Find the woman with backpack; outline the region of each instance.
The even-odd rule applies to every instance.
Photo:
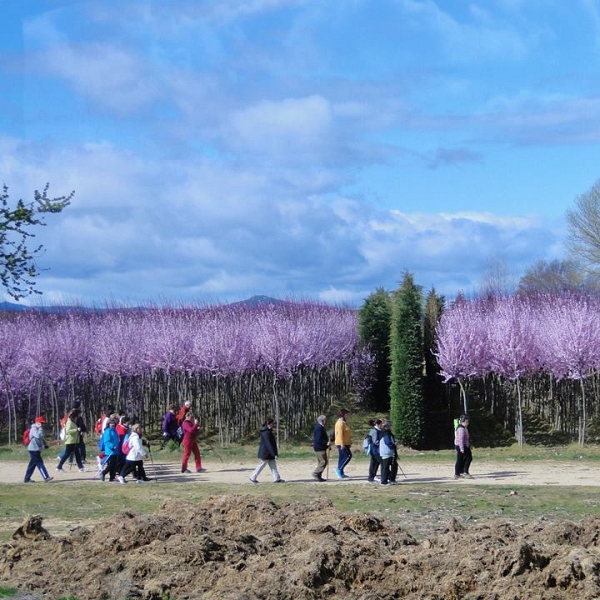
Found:
[[[125,464],[120,473],[117,477],[117,481],[122,484],[126,483],[126,477],[131,473],[137,470],[138,477],[136,481],[139,483],[151,480],[147,476],[143,464],[143,460],[147,453],[143,446],[141,435],[141,425],[136,423],[131,428],[131,433],[128,439],[123,442],[123,452],[127,450]]]
[[[69,416],[65,425],[65,449],[56,468],[56,471],[63,472],[63,465],[73,454],[78,467],[79,472],[84,472],[85,470],[80,453],[79,445],[81,430],[77,423],[78,418],[80,415],[80,410],[75,408],[70,411]]]
[[[41,455],[41,450],[48,447],[44,439],[43,426],[46,422],[43,416],[38,416],[29,429],[29,442],[27,448],[30,456],[30,460],[24,478],[24,483],[34,483],[31,477],[37,467],[45,482],[49,482],[54,478],[49,475]]]

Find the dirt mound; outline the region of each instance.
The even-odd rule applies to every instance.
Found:
[[[445,532],[418,542],[399,525],[367,515],[339,513],[328,501],[277,505],[263,497],[231,495],[211,498],[200,504],[165,503],[154,515],[138,515],[127,510],[91,529],[78,527],[65,537],[47,539],[40,520],[19,529],[41,532],[3,544],[0,559],[0,579],[5,586],[13,586],[35,598],[55,598],[73,596],[82,599],[122,600],[129,597],[150,600],[178,599],[314,599],[328,597],[355,599],[386,598],[476,599],[537,598],[600,598],[600,553],[598,547],[599,518],[577,523],[537,523],[533,526],[497,522],[464,526],[455,520],[449,523]]]

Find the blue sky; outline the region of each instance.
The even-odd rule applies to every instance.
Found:
[[[0,4],[0,174],[12,197],[28,199],[48,181],[52,195],[77,192],[71,206],[39,230],[36,240],[46,247],[38,262],[43,302],[228,302],[257,294],[359,304],[376,288],[396,289],[405,271],[413,272],[416,283],[450,297],[479,290],[493,266],[500,263],[515,282],[534,261],[565,258],[566,212],[600,177],[600,4],[595,0],[489,0],[477,2],[418,0],[24,0]]]

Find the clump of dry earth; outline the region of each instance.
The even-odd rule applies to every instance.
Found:
[[[452,519],[444,530],[417,542],[409,530],[374,516],[340,513],[326,500],[305,504],[292,503],[276,504],[264,497],[233,495],[210,498],[201,504],[186,504],[176,501],[165,502],[155,514],[141,515],[126,511],[91,528],[78,527],[65,536],[53,537],[44,530],[42,517],[32,517],[16,531],[11,542],[2,544],[0,556],[0,582],[4,587],[17,587],[20,599],[75,597],[81,600],[114,600],[253,599],[306,600],[331,597],[350,599],[394,598],[456,600],[600,598],[600,554],[598,548],[600,519],[557,523],[540,522],[533,525],[517,525],[499,521],[465,526]]]

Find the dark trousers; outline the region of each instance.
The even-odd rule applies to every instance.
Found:
[[[381,458],[381,484],[389,483],[390,481],[395,482],[396,480],[398,469],[398,463],[396,457],[388,457],[384,458]]]
[[[368,477],[369,481],[373,481],[381,464],[381,458],[379,454],[371,454],[370,458],[369,473]]]
[[[63,453],[62,454],[57,468],[62,468],[65,462],[74,454],[77,465],[79,469],[84,469],[80,454],[79,446],[78,442],[74,444],[67,444]]]
[[[109,474],[110,481],[114,481],[116,475],[118,471],[119,455],[117,454],[111,454],[108,458],[105,465],[101,476],[104,481],[104,479],[106,474]]]
[[[456,452],[455,475],[459,476],[464,473],[465,474],[469,474],[469,470],[472,460],[472,453],[470,448],[466,447],[464,453],[461,453],[459,447],[455,445]]]
[[[41,451],[29,451],[30,459],[25,475],[24,479],[26,482],[30,480],[37,466],[44,480],[48,479],[49,475],[41,456]]]
[[[337,446],[339,454],[338,461],[338,468],[341,473],[343,473],[345,468],[352,458],[352,454],[350,446]]]
[[[143,460],[135,461],[130,461],[126,460],[125,464],[120,473],[120,476],[124,478],[131,473],[134,473],[134,479],[146,479],[147,477],[143,464]]]

